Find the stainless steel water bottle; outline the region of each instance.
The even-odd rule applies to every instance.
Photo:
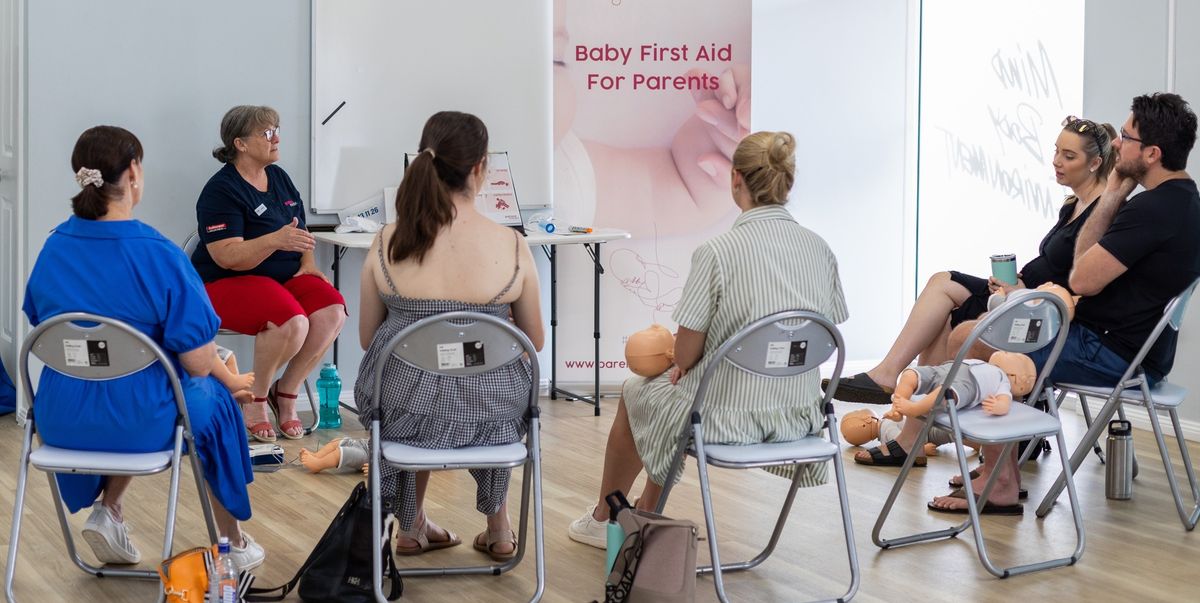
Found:
[[[1133,486],[1133,456],[1132,428],[1130,422],[1126,420],[1112,420],[1109,424],[1106,446],[1105,481],[1105,492],[1107,498],[1115,500],[1127,500],[1131,498]]]

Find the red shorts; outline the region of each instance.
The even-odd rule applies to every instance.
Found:
[[[314,275],[301,275],[281,284],[271,278],[262,276],[243,276],[220,279],[204,285],[216,313],[221,319],[221,328],[252,336],[266,329],[268,321],[278,327],[297,315],[308,316],[317,311],[333,305],[341,305],[345,312],[345,301],[342,295],[326,281]]]

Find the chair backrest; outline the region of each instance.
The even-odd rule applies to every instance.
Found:
[[[1187,306],[1195,290],[1200,282],[1200,277],[1191,283],[1186,289],[1167,303],[1162,316],[1138,351],[1121,381],[1125,382],[1140,370],[1141,364],[1161,335],[1168,328],[1178,331],[1182,323]]]
[[[35,356],[50,369],[77,379],[92,381],[112,380],[142,371],[156,363],[161,364],[171,383],[179,412],[186,422],[186,406],[177,372],[170,358],[152,339],[128,324],[119,320],[90,313],[74,312],[57,315],[44,321],[30,333],[23,346],[19,358],[19,370],[27,400],[34,401],[34,395],[29,367],[29,356]]]
[[[1169,326],[1174,330],[1178,331],[1182,323],[1185,311],[1195,290],[1200,283],[1200,278],[1197,278],[1181,293],[1170,301],[1165,308],[1164,313],[1167,318]]]
[[[379,419],[381,383],[388,359],[395,358],[422,371],[449,376],[465,376],[485,373],[518,361],[527,353],[530,359],[531,368],[530,409],[536,409],[539,379],[537,351],[526,335],[510,322],[480,312],[458,311],[429,316],[406,327],[390,339],[376,361],[372,393],[373,418]]]
[[[973,329],[958,352],[943,383],[952,383],[965,358],[975,342],[981,340],[998,350],[1020,353],[1028,353],[1041,349],[1047,345],[1053,345],[1051,352],[1038,375],[1029,398],[1034,398],[1041,391],[1065,344],[1068,332],[1067,308],[1061,298],[1047,291],[1027,290],[1014,293],[1002,305],[988,313]],[[933,406],[938,410],[944,409],[944,395],[948,388],[942,387]]]
[[[765,316],[744,327],[728,339],[715,351],[702,376],[693,406],[693,412],[699,411],[711,380],[722,362],[727,362],[737,368],[762,377],[781,378],[795,376],[815,369],[836,353],[837,357],[835,368],[822,408],[826,408],[833,394],[844,363],[844,347],[840,332],[835,325],[819,313],[799,310],[788,310]]]
[[[197,232],[193,231],[186,238],[181,246],[186,255],[190,258],[198,247],[200,240]]]

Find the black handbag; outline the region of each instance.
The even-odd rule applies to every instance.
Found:
[[[282,601],[298,584],[298,593],[302,601],[310,603],[368,603],[374,601],[372,569],[372,546],[381,546],[383,551],[384,573],[390,583],[389,602],[402,596],[403,585],[390,550],[392,523],[386,522],[383,543],[371,543],[372,519],[371,500],[365,483],[359,482],[350,495],[295,576],[284,585],[274,588],[251,588],[246,597],[247,602]]]

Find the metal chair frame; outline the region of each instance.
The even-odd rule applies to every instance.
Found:
[[[1070,473],[1074,473],[1086,458],[1089,446],[1093,446],[1102,462],[1104,460],[1096,443],[1107,422],[1116,414],[1125,419],[1123,404],[1141,405],[1146,409],[1180,520],[1186,530],[1194,530],[1200,517],[1200,489],[1177,413],[1177,405],[1162,405],[1155,396],[1163,384],[1150,388],[1141,364],[1160,336],[1169,328],[1175,331],[1179,331],[1187,305],[1200,282],[1199,278],[1165,306],[1163,315],[1118,382],[1118,386],[1102,392],[1102,388],[1063,383],[1053,385],[1060,391],[1056,402],[1060,405],[1067,393],[1077,393],[1089,428],[1070,458]],[[1158,415],[1158,410],[1166,410],[1170,418],[1188,479],[1193,500],[1192,509],[1188,509],[1182,497]],[[1037,509],[1037,516],[1042,517],[1049,513],[1061,492],[1065,471],[1055,482]],[[1086,400],[1088,395],[1106,396],[1105,402],[1093,421]]]
[[[420,568],[401,568],[398,572],[401,576],[499,575],[515,568],[521,561],[528,547],[527,533],[529,510],[532,501],[534,524],[536,589],[529,601],[539,602],[545,591],[545,571],[540,439],[540,411],[538,405],[539,372],[535,348],[526,335],[509,322],[479,312],[457,311],[430,316],[409,325],[389,340],[373,368],[372,402],[370,410],[370,441],[371,467],[380,467],[385,463],[408,472],[471,469],[509,469],[524,466],[516,556],[501,564],[464,567]],[[420,370],[441,375],[462,376],[484,373],[520,361],[524,356],[531,360],[531,384],[527,413],[527,432],[524,445],[488,446],[447,450],[448,458],[438,459],[438,450],[423,450],[420,459],[387,459],[383,450],[390,445],[381,441],[381,383],[388,359],[395,358]],[[456,368],[438,368],[437,344],[483,341],[488,356],[486,364]],[[383,538],[383,526],[380,472],[373,470],[368,473],[373,510],[373,538],[376,543]],[[465,451],[487,451],[515,447],[525,449],[520,457],[498,462],[463,462],[455,457]],[[382,582],[382,550],[373,546],[373,583],[376,601],[386,602]]]
[[[310,383],[308,376],[304,377],[303,384],[313,415],[311,422],[305,426],[302,435],[310,435],[318,428],[320,417],[319,402]],[[190,259],[200,242],[197,232],[193,231],[185,240],[181,247]],[[256,337],[253,335],[249,335],[228,329],[220,328],[217,336],[233,336]],[[357,413],[357,409],[347,404],[343,404],[339,400],[339,405]]]
[[[143,333],[122,321],[89,313],[74,312],[59,315],[42,322],[26,339],[19,356],[19,373],[26,397],[30,402],[22,441],[5,578],[5,593],[8,601],[16,602],[13,589],[29,465],[47,473],[59,523],[69,555],[76,566],[93,576],[160,580],[157,571],[93,566],[83,561],[76,550],[55,473],[134,476],[151,475],[171,470],[163,550],[163,559],[171,557],[176,517],[181,463],[185,448],[194,450],[194,442],[185,399],[176,369],[162,348]],[[117,378],[138,372],[158,363],[167,374],[178,411],[169,457],[159,453],[104,453],[102,457],[91,451],[58,448],[42,444],[33,448],[36,408],[32,378],[29,371],[29,357],[32,353],[47,365],[45,370],[53,370],[78,379],[99,381]],[[113,358],[123,350],[137,357],[134,362],[114,363],[136,366],[86,367],[72,366],[64,361],[63,340],[68,338],[89,340],[103,338]],[[101,464],[58,466],[38,462],[37,452],[62,452],[84,454],[101,459],[118,455],[127,458],[142,457],[147,468],[139,470],[123,469]],[[190,452],[189,457],[211,543],[217,540],[215,520],[198,455]],[[89,328],[75,323],[81,322],[97,323]],[[165,595],[160,588],[158,601],[164,600]]]
[[[960,422],[963,414],[984,412],[980,407],[959,411],[956,404],[948,403],[945,396],[972,345],[981,339],[995,349],[1023,353],[1040,349],[1053,340],[1053,348],[1027,399],[1032,402],[1043,389],[1050,395],[1047,379],[1065,343],[1069,325],[1065,305],[1059,298],[1047,292],[1031,291],[1019,296],[1011,296],[1005,303],[982,319],[971,332],[955,358],[912,450],[921,450],[935,421],[951,429],[961,476],[969,476],[968,458],[963,443],[964,436],[983,444],[1005,444],[998,459],[1005,460],[1019,441],[1033,438],[1056,437],[1062,467],[1068,466],[1064,437],[1056,405],[1050,404],[1048,413],[1053,419],[1054,429],[1016,431],[1001,439],[963,432]],[[1076,546],[1071,556],[1005,568],[998,568],[989,558],[979,515],[980,505],[985,504],[1000,471],[991,473],[977,501],[971,479],[964,479],[963,489],[968,507],[968,520],[948,528],[888,539],[881,537],[883,527],[918,455],[909,454],[876,522],[872,534],[872,541],[882,549],[954,537],[969,528],[973,531],[978,557],[987,571],[1000,578],[1074,564],[1081,558],[1086,543],[1081,510],[1073,479],[1068,475],[1065,482],[1071,501],[1077,539]],[[1010,341],[1014,320],[1044,320],[1037,342]],[[1014,421],[1018,406],[1015,402],[1009,415],[992,417],[988,421]],[[1022,406],[1036,412],[1031,406]]]
[[[714,353],[701,379],[689,413],[690,421],[680,434],[678,449],[658,503],[657,512],[661,514],[687,454],[696,457],[710,553],[712,565],[698,567],[697,574],[712,574],[718,600],[728,601],[724,588],[723,573],[747,570],[760,565],[772,554],[781,536],[799,487],[800,465],[833,460],[850,573],[850,583],[845,592],[832,601],[849,601],[857,592],[860,582],[860,569],[854,538],[836,417],[832,401],[844,363],[844,344],[838,328],[825,317],[815,312],[792,310],[768,315],[744,327],[722,344]],[[797,442],[816,441],[829,444],[822,453],[807,457],[737,462],[713,459],[707,454],[702,421],[702,410],[711,379],[723,362],[760,377],[788,378],[813,370],[836,353],[836,362],[829,386],[822,401],[828,440],[816,435],[811,435]],[[721,563],[707,469],[708,465],[733,469],[794,465],[796,470],[771,536],[763,550],[750,560],[732,563]],[[806,341],[806,359],[798,366],[764,368],[763,360],[768,343]],[[776,442],[750,446],[785,446],[796,442]],[[783,323],[801,321],[796,326],[789,326]]]

